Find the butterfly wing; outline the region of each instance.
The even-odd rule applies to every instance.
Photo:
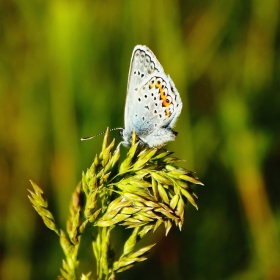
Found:
[[[158,72],[158,73],[163,71],[162,67],[151,50],[147,46],[137,45],[134,49],[132,54],[129,73],[128,78],[127,91],[125,109],[125,114],[124,118],[125,124],[125,128],[131,132],[132,132],[132,125],[130,117],[131,115],[131,111],[134,111],[133,105],[136,99],[137,94],[140,86],[147,77],[150,77],[153,73]]]
[[[156,73],[144,81],[143,83],[139,88],[134,102],[133,111],[130,116],[130,120],[137,135],[143,142],[148,144],[150,147],[162,145],[169,141],[175,140],[176,133],[171,129],[173,128],[182,108],[181,98],[172,81],[169,77],[163,73]]]

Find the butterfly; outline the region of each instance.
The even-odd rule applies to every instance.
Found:
[[[164,146],[167,142],[175,140],[177,133],[173,129],[182,109],[182,102],[178,91],[169,75],[165,74],[163,68],[151,50],[147,46],[137,45],[134,49],[132,54],[128,79],[124,119],[124,127],[121,131],[124,146],[129,146],[131,142],[132,132],[135,131],[138,138],[141,143],[150,147]]]

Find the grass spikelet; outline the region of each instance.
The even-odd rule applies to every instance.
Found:
[[[154,232],[163,224],[167,236],[173,225],[182,228],[184,222],[185,208],[188,201],[197,209],[196,196],[192,189],[194,185],[204,185],[194,175],[192,171],[176,166],[179,159],[170,156],[173,153],[162,148],[148,148],[139,144],[135,133],[133,133],[131,145],[124,160],[120,163],[120,145],[114,150],[115,140],[109,144],[109,129],[107,129],[104,138],[100,154],[94,158],[92,165],[82,175],[81,183],[79,183],[73,194],[69,209],[69,217],[66,224],[66,233],[59,229],[52,214],[48,209],[48,204],[41,189],[35,183],[31,182],[33,189],[30,193],[29,198],[34,208],[42,218],[47,227],[56,232],[60,237],[60,243],[66,259],[62,261],[61,275],[58,279],[89,279],[91,272],[82,274],[78,277],[77,272],[78,264],[78,252],[81,240],[86,228],[91,229],[92,233],[92,249],[97,263],[96,279],[116,279],[116,273],[129,269],[138,263],[147,259],[147,255],[155,244],[136,249],[137,243],[149,233]],[[111,236],[116,226],[130,229],[131,233],[123,245],[123,252],[121,256],[116,256],[111,246]]]

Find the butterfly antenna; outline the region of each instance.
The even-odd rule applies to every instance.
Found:
[[[104,131],[102,132],[92,136],[81,138],[81,142],[82,141],[90,140],[98,136],[102,135],[107,131]],[[124,128],[113,128],[108,131],[122,130]]]

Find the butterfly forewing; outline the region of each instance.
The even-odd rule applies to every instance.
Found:
[[[163,68],[162,67],[151,50],[150,50],[145,46],[137,45],[134,49],[132,54],[129,73],[128,78],[127,90],[125,110],[125,127],[131,127],[130,119],[131,113],[134,110],[133,105],[136,100],[136,96],[138,92],[139,88],[143,82],[145,80],[150,77],[153,73],[158,72],[162,72]]]

